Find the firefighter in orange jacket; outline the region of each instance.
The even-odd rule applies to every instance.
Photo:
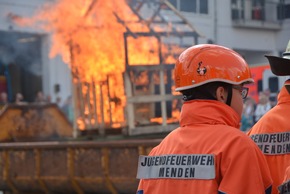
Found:
[[[180,91],[183,95],[184,103],[181,110],[180,127],[168,134],[159,145],[152,149],[149,156],[140,156],[139,158],[137,178],[141,179],[139,183],[137,194],[227,194],[266,194],[271,193],[271,186],[272,182],[267,164],[262,153],[252,140],[238,129],[243,107],[243,100],[247,95],[247,89],[243,85],[253,82],[248,65],[240,55],[232,50],[222,46],[207,44],[201,44],[186,49],[178,58],[175,68],[175,77],[176,91]]]
[[[248,134],[253,140],[260,148],[264,154],[268,164],[273,181],[273,194],[279,194],[278,187],[281,183],[282,184],[286,168],[290,165],[290,98],[290,79],[284,82],[284,85],[278,95],[277,101],[277,105],[264,115],[252,128],[248,133]],[[283,58],[274,56],[266,56],[269,61],[271,70],[274,74],[278,76],[286,76],[290,75],[290,40],[288,46],[288,47],[285,53],[283,53]]]

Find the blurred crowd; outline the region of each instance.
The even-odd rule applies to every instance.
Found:
[[[247,97],[244,102],[244,108],[241,120],[241,130],[245,132],[249,130],[258,120],[276,104],[276,99],[271,101],[270,94],[270,90],[266,90],[259,93],[259,99],[257,103],[252,97]],[[63,112],[67,117],[70,122],[73,122],[74,117],[73,113],[72,98],[70,95],[63,103],[60,97],[57,97],[53,102],[50,95],[44,95],[43,91],[39,91],[36,95],[33,103],[43,104],[52,103],[56,103]],[[7,93],[3,91],[0,95],[0,110],[5,104],[12,103],[20,105],[28,104],[21,93],[16,93],[13,102],[9,102]]]
[[[268,90],[266,90],[259,93],[259,98],[257,103],[252,97],[247,97],[244,102],[244,108],[241,121],[241,130],[246,132],[247,131],[267,112],[276,104],[276,98],[272,99],[270,96],[270,91]]]
[[[42,91],[38,91],[35,96],[35,98],[33,102],[29,102],[25,101],[24,97],[23,97],[22,93],[16,93],[13,100],[9,102],[8,95],[6,92],[1,92],[0,95],[0,110],[6,105],[8,104],[25,105],[29,103],[32,104],[48,104],[53,103],[57,104],[57,105],[67,117],[70,122],[72,123],[74,118],[73,113],[72,97],[70,96],[68,96],[66,100],[63,103],[60,97],[57,97],[53,102],[50,95],[45,95]]]

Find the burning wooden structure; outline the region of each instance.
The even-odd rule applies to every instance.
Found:
[[[74,124],[74,137],[78,135],[80,131],[97,131],[103,137],[109,129],[119,130],[124,134],[134,135],[148,133],[158,133],[171,130],[176,127],[180,106],[178,94],[174,93],[173,72],[174,64],[178,55],[187,47],[198,44],[200,38],[204,38],[182,14],[167,0],[149,0],[145,1],[125,0],[116,1],[94,0],[84,2],[77,0],[73,4],[68,0],[63,0],[52,7],[48,7],[34,18],[22,23],[45,23],[44,29],[53,32],[53,40],[52,53],[60,53],[65,61],[69,64],[72,74],[75,123]],[[69,18],[63,13],[70,14]],[[15,16],[11,18],[20,19]],[[61,22],[58,18],[62,18]]]
[[[71,47],[71,59],[74,82],[75,112],[77,116],[75,125],[77,129],[84,130],[97,129],[100,135],[105,135],[108,129],[121,129],[123,134],[130,135],[147,134],[167,132],[175,128],[178,124],[178,118],[180,107],[180,96],[174,92],[173,75],[173,69],[176,58],[184,48],[198,43],[198,39],[202,37],[187,20],[171,5],[169,1],[153,0],[149,1],[140,1],[129,4],[130,9],[134,15],[132,21],[123,19],[117,12],[113,13],[118,23],[122,25],[125,30],[123,33],[123,40],[117,40],[124,42],[125,62],[125,67],[123,73],[114,73],[114,70],[106,75],[104,79],[95,81],[93,79],[85,82],[80,79],[78,74],[79,68],[75,66],[74,62],[75,52],[75,47]],[[139,49],[140,42],[148,44]],[[152,6],[149,13],[145,6]],[[168,19],[167,13],[170,13],[172,21]],[[89,7],[92,9],[93,4]]]

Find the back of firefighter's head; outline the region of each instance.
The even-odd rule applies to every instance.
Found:
[[[183,93],[183,99],[186,101],[197,99],[217,100],[231,106],[240,116],[242,112],[243,100],[242,94],[248,91],[243,87],[244,84],[253,82],[248,64],[246,62],[238,53],[228,48],[222,46],[210,44],[199,44],[191,47],[182,52],[177,61],[175,67],[175,79],[176,91]]]
[[[290,95],[290,40],[289,40],[286,50],[283,54],[282,57],[273,56],[269,55],[265,55],[265,56],[268,60],[271,68],[272,73],[278,76],[284,76],[285,80],[287,80],[284,85]]]

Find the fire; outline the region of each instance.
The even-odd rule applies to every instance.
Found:
[[[125,0],[119,0],[115,1],[109,0],[61,0],[53,4],[47,4],[31,18],[23,18],[15,16],[10,16],[20,25],[39,27],[51,34],[52,43],[52,47],[50,51],[50,58],[60,54],[65,62],[70,66],[73,77],[73,82],[77,90],[78,96],[77,108],[84,111],[79,113],[77,123],[79,129],[84,129],[88,126],[97,127],[107,123],[114,127],[121,127],[124,123],[124,108],[126,104],[126,100],[124,92],[124,84],[122,74],[125,69],[124,33],[127,29],[123,21],[136,21],[127,24],[130,29],[137,32],[149,32],[148,26],[140,21],[138,24],[139,18],[132,11]],[[129,64],[146,65],[151,64],[170,63],[174,63],[176,59],[169,55],[165,57],[165,61],[160,61],[158,54],[158,40],[154,37],[129,37],[128,51],[130,54]],[[169,50],[166,46],[162,45],[162,51],[169,53],[178,47]],[[146,79],[138,81],[146,82]]]

